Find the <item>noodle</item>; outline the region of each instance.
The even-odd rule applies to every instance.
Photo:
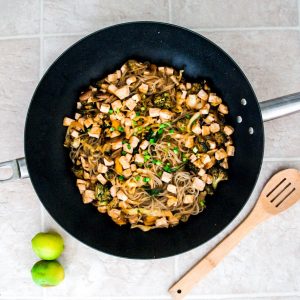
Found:
[[[182,75],[183,71],[178,71],[169,67],[158,67],[153,64],[129,60],[120,69],[99,81],[80,94],[74,120],[65,116],[63,125],[68,127],[64,144],[70,151],[70,158],[73,164],[73,171],[77,179],[77,185],[85,204],[92,203],[100,213],[107,213],[118,226],[130,223],[132,228],[139,228],[144,231],[156,228],[175,226],[181,221],[187,221],[190,216],[199,214],[205,207],[205,197],[213,194],[219,182],[227,179],[228,158],[234,155],[234,147],[232,139],[233,128],[225,123],[225,117],[228,113],[228,108],[219,96],[212,92],[206,81],[195,83],[186,82]]]

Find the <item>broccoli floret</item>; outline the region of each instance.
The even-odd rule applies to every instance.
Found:
[[[227,171],[223,168],[219,166],[215,166],[210,169],[209,170],[208,172],[213,178],[212,186],[215,190],[217,187],[219,182],[226,180],[228,180],[228,176]]]
[[[83,169],[81,167],[77,166],[73,166],[72,169],[72,171],[76,177],[76,178],[83,179]]]
[[[185,167],[186,171],[196,173],[194,174],[199,174],[197,173],[201,170],[199,168],[194,165],[191,161],[187,161],[189,162],[186,162]]]
[[[195,94],[196,94],[200,91],[202,87],[200,83],[193,83],[191,89],[190,88],[190,93]]]
[[[204,141],[201,141],[197,146],[198,149],[200,153],[206,153],[209,149],[207,145]]]
[[[214,190],[212,186],[213,185],[210,185],[206,184],[205,186],[205,190],[208,196],[209,195],[213,195],[214,194]]]
[[[153,101],[154,101],[155,108],[156,107],[168,109],[172,108],[173,106],[172,100],[169,93],[165,92],[165,93],[155,96]]]
[[[218,146],[222,145],[226,142],[227,138],[225,134],[224,133],[219,131],[219,132],[214,133],[214,135],[213,135],[216,142]]]
[[[110,192],[108,187],[103,185],[99,183],[98,183],[95,190],[96,198],[102,204],[108,204],[112,199]]]

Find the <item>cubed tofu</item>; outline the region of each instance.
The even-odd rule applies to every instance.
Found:
[[[135,82],[137,81],[135,80],[137,80],[135,76],[129,76],[131,77],[127,78],[126,83],[128,86]]]
[[[204,126],[206,125],[202,126],[202,135],[205,136],[209,135],[210,133],[210,127],[208,126]]]
[[[83,193],[86,189],[86,185],[84,184],[77,184],[77,186],[79,190],[80,194],[84,194]]]
[[[185,143],[185,147],[189,148],[193,148],[194,146],[194,136],[188,136],[186,139]]]
[[[210,156],[208,154],[204,154],[202,155],[201,156],[201,160],[203,164],[206,164],[210,162],[211,160]]]
[[[146,84],[142,83],[139,87],[140,88],[138,88],[141,93],[146,94],[148,92],[149,86]]]
[[[190,204],[194,202],[194,197],[195,199],[194,195],[185,195],[183,199],[183,203],[186,204]]]
[[[110,84],[107,89],[108,92],[112,94],[116,94],[115,93],[117,90],[118,89],[115,85],[111,84]]]
[[[130,165],[128,161],[125,156],[121,156],[119,159],[120,164],[121,164],[123,169],[129,169],[130,167]]]
[[[129,143],[132,148],[136,148],[137,147],[139,142],[140,142],[140,139],[135,136],[133,136],[129,139]]]
[[[116,73],[112,73],[114,74],[109,74],[107,77],[107,81],[110,82],[114,82],[118,80],[118,77]]]
[[[204,120],[205,123],[207,124],[211,124],[215,119],[213,115],[211,114],[209,114]]]
[[[224,128],[224,133],[229,136],[230,135],[234,132],[234,131],[233,127],[226,125]]]
[[[118,100],[114,101],[111,105],[113,110],[116,111],[122,108],[122,104],[120,100]]]
[[[212,184],[212,176],[208,174],[204,174],[201,178],[206,184]]]
[[[93,119],[91,118],[87,118],[89,119],[84,120],[84,126],[87,128],[91,126],[92,124],[93,126]]]
[[[116,150],[122,148],[123,144],[122,145],[122,140],[120,140],[122,139],[118,140],[114,142],[111,143],[112,149],[112,150]]]
[[[198,159],[193,162],[193,163],[196,167],[201,168],[205,167],[204,166],[204,165],[201,159]]]
[[[135,102],[139,102],[141,99],[141,98],[140,94],[136,94],[131,97]]]
[[[203,191],[205,187],[205,182],[200,179],[201,178],[195,177],[193,179],[192,188],[196,189],[200,191]]]
[[[117,70],[116,72],[118,80],[119,79],[120,79],[122,74],[121,71],[122,70]]]
[[[187,93],[186,89],[185,91],[184,89],[181,94],[181,99],[186,99]]]
[[[196,135],[200,135],[202,131],[201,128],[200,124],[198,122],[192,126],[192,132],[196,134]]]
[[[144,140],[140,145],[140,147],[142,150],[146,150],[149,145],[149,142],[146,140]]]
[[[207,140],[207,145],[208,143],[209,149],[211,149],[212,150],[216,148],[216,142],[209,140]]]
[[[130,168],[125,170],[124,169],[123,174],[125,178],[129,178],[132,174],[132,172]]]
[[[91,129],[88,133],[88,134],[90,137],[99,138],[101,133],[101,128],[99,126],[93,125]]]
[[[92,202],[95,198],[95,192],[91,190],[85,190],[83,193],[83,203],[87,204],[88,203]]]
[[[130,162],[130,161],[132,158],[132,154],[129,153],[128,152],[125,156],[128,162]]]
[[[173,76],[170,76],[170,79],[176,84],[174,85],[179,85],[179,82],[175,75],[171,75]]]
[[[123,74],[127,72],[128,71],[128,67],[125,63],[124,65],[122,65],[121,69],[120,69]]]
[[[172,193],[175,194],[177,193],[177,189],[175,185],[169,184],[168,183],[167,190],[168,191]]]
[[[100,107],[100,111],[107,114],[109,112],[110,108],[110,104],[102,103]]]
[[[222,103],[222,99],[216,95],[212,93],[209,95],[208,102],[210,102],[212,106],[216,106],[221,104]]]
[[[85,92],[80,95],[79,100],[81,101],[85,101],[89,99],[92,95],[92,92],[93,91],[89,90]]]
[[[165,67],[161,66],[159,68],[158,66],[158,71],[161,73],[165,73]]]
[[[169,226],[166,218],[164,217],[161,218],[156,220],[155,222],[155,226],[160,228],[164,227],[168,227]]]
[[[63,126],[70,126],[72,122],[73,122],[76,120],[66,117],[63,119]]]
[[[111,132],[110,134],[110,138],[114,138],[115,137],[120,136],[120,132],[115,130],[116,131]]]
[[[187,90],[191,89],[192,85],[191,83],[186,83],[186,88]]]
[[[75,120],[78,120],[82,115],[78,113],[75,113]]]
[[[159,116],[162,121],[166,121],[171,119],[173,115],[174,114],[170,111],[166,109],[162,109],[160,112],[160,115]]]
[[[208,98],[208,94],[202,89],[198,92],[197,96],[201,99],[206,101]]]
[[[161,179],[163,182],[168,183],[172,180],[172,174],[165,172],[163,172]]]
[[[206,172],[203,168],[201,168],[198,173],[198,174],[201,178]]]
[[[126,107],[130,110],[133,111],[137,104],[131,97],[130,99],[126,100],[125,103]]]
[[[124,125],[128,127],[132,126],[132,120],[129,118],[125,118],[124,121]]]
[[[123,144],[123,151],[124,151],[131,154],[133,153],[133,149],[130,144],[126,143],[127,144]]]
[[[174,71],[174,69],[170,67],[166,67],[165,70],[166,75],[171,76],[169,75],[173,75]]]
[[[123,86],[123,87],[116,90],[115,93],[115,94],[118,98],[122,100],[129,96],[130,92],[129,86],[125,85],[127,86]]]
[[[133,172],[137,170],[137,166],[135,164],[131,164],[130,167],[131,171]]]
[[[113,185],[110,189],[110,193],[112,197],[116,197],[118,188],[117,187]]]
[[[190,159],[191,162],[193,162],[197,160],[197,156],[194,154],[192,154],[189,159]]]
[[[79,137],[79,132],[75,130],[73,130],[71,134],[72,137],[77,138]]]
[[[160,113],[161,109],[159,108],[149,108],[149,116],[152,117],[159,117],[160,115]]]
[[[189,94],[186,100],[186,103],[187,107],[194,109],[200,101],[198,97],[196,97],[198,96],[194,94],[190,94],[190,96]]]
[[[200,113],[203,115],[205,115],[209,113],[210,106],[208,103],[206,104],[200,109]]]
[[[126,194],[121,190],[120,189],[117,193],[117,198],[122,201],[126,201],[128,198]]]
[[[219,131],[220,131],[220,125],[217,123],[214,123],[210,124],[210,132],[215,133]]]
[[[229,165],[228,167],[228,162],[227,158],[224,158],[222,162],[221,161],[220,166],[224,168],[224,169],[228,169]]]
[[[105,185],[107,182],[106,178],[101,174],[99,174],[97,175],[97,179],[101,184]]]
[[[222,104],[221,103],[218,107],[218,111],[222,113],[223,114],[228,114],[228,107],[226,105]]]
[[[217,160],[221,160],[227,157],[228,156],[226,151],[225,150],[221,148],[222,149],[217,150],[215,153],[215,157]]]
[[[229,145],[226,147],[226,151],[228,156],[234,156],[235,151],[235,147],[231,145]]]
[[[114,161],[109,159],[103,158],[104,164],[107,166],[113,166],[114,165]]]
[[[102,164],[99,164],[97,169],[99,173],[106,173],[108,171],[108,167]]]
[[[81,109],[82,107],[82,103],[81,102],[77,102],[77,107],[76,105],[77,109]]]
[[[136,154],[135,157],[135,162],[139,164],[144,163],[144,159],[143,155],[139,154]]]

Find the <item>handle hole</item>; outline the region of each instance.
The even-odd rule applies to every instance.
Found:
[[[13,175],[13,169],[9,166],[4,166],[0,167],[0,181],[2,181],[10,179]]]
[[[249,129],[249,133],[250,135],[254,134],[254,130],[253,127],[249,127],[248,131]]]
[[[180,289],[178,289],[177,292],[179,294],[181,294],[182,290]]]
[[[241,104],[244,106],[248,105],[247,104],[247,102],[245,98],[242,98],[241,100]]]
[[[242,123],[242,117],[241,116],[237,116],[236,121],[237,119],[237,123]]]

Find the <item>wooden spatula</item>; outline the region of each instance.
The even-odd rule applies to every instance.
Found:
[[[197,283],[200,280],[216,266],[240,241],[245,235],[257,225],[268,218],[277,214],[289,208],[299,200],[300,196],[300,172],[294,169],[286,169],[275,174],[268,182],[264,188],[256,204],[250,213],[240,225],[229,235],[224,239],[201,260],[176,283],[169,289],[169,293],[172,295],[173,299],[183,299]]]

